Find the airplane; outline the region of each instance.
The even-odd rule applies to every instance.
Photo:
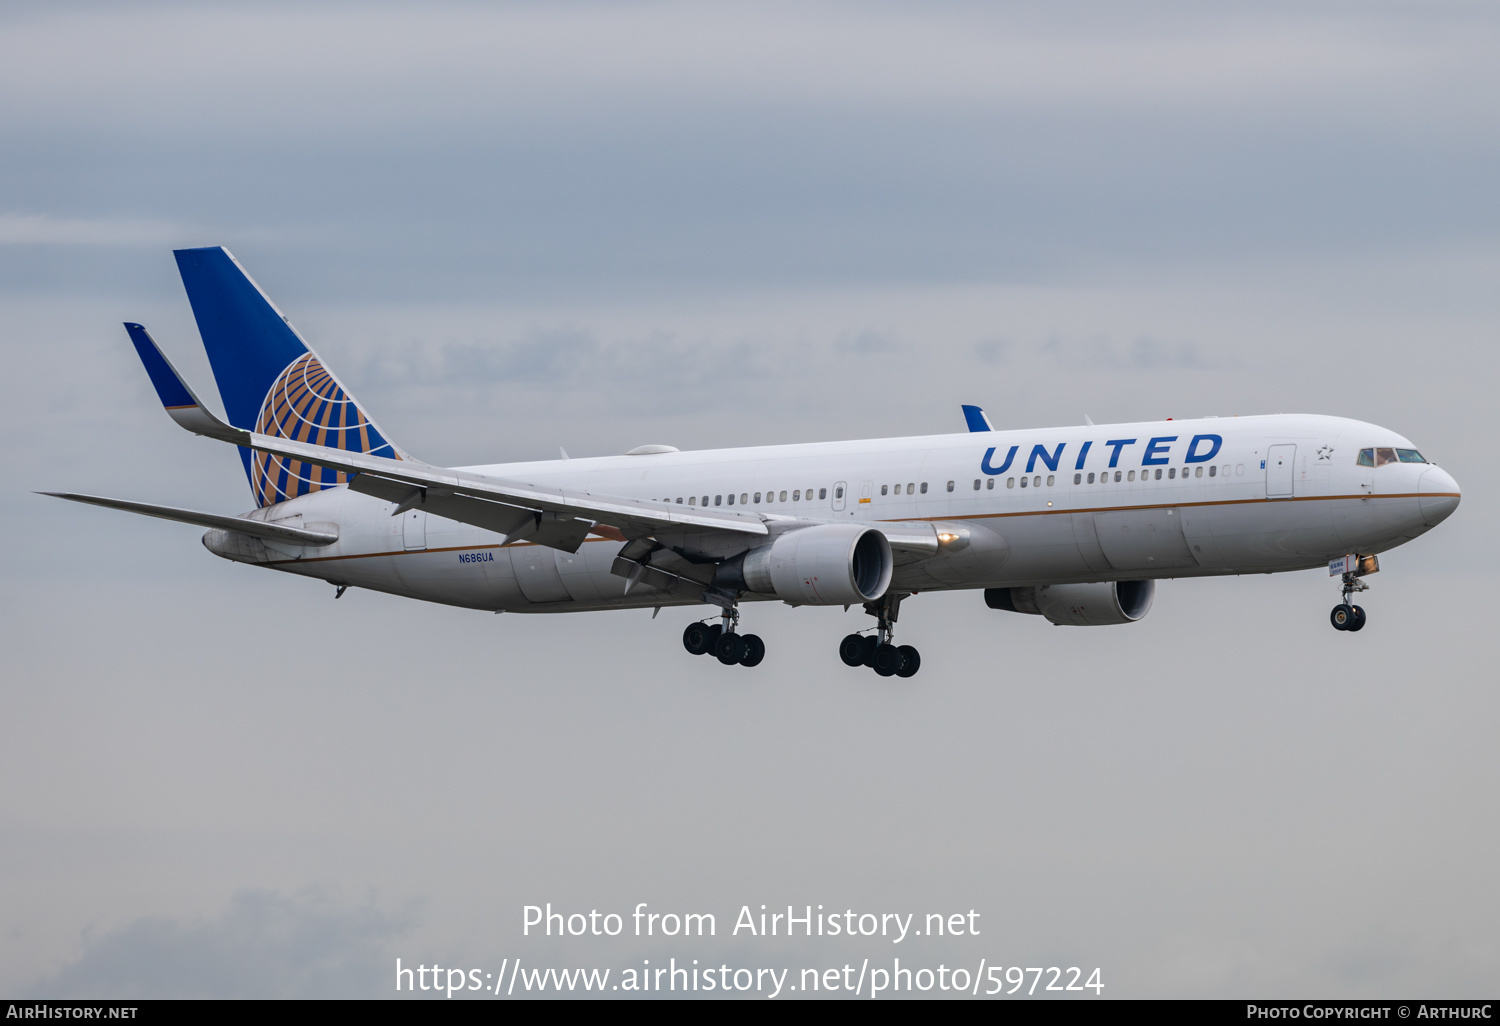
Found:
[[[762,662],[767,648],[757,634],[740,632],[741,603],[862,607],[876,622],[839,642],[842,662],[887,676],[914,676],[921,654],[893,637],[903,602],[926,591],[978,590],[991,609],[1039,616],[1056,625],[1116,625],[1140,621],[1152,607],[1157,580],[1328,568],[1341,590],[1329,620],[1340,631],[1361,631],[1367,615],[1350,597],[1366,590],[1379,554],[1422,535],[1453,514],[1462,497],[1456,480],[1392,430],[1343,417],[1297,414],[995,430],[979,406],[963,407],[968,431],[952,434],[692,451],[655,443],[610,456],[459,467],[433,466],[404,451],[379,426],[225,248],[180,249],[174,254],[223,403],[225,420],[204,405],[140,323],[124,325],[168,415],[189,432],[237,446],[257,507],[237,517],[63,491],[43,494],[207,527],[203,545],[225,559],[329,581],[337,599],[352,587],[494,612],[540,613],[709,606],[717,611],[685,626],[685,650],[749,668]]]

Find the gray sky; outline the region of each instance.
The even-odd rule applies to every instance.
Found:
[[[496,970],[502,957],[620,968],[670,956],[798,968],[872,959],[1102,967],[1107,996],[1489,994],[1500,969],[1495,675],[1488,647],[1497,604],[1481,574],[1496,520],[1487,462],[1500,309],[1500,16],[1486,4],[1048,5],[636,5],[7,5],[0,13],[0,309],[10,373],[0,377],[5,473],[0,762],[0,993],[382,995],[395,959]],[[213,559],[192,529],[43,500],[30,490],[68,488],[237,513],[251,502],[237,459],[163,417],[118,322],[141,319],[206,394],[214,390],[169,249],[227,244],[405,448],[438,463],[614,453],[647,441],[689,447],[953,431],[970,401],[1003,426],[1299,410],[1358,417],[1404,432],[1465,487],[1462,509],[1436,532],[1384,557],[1358,637],[1326,626],[1336,592],[1322,573],[1163,583],[1150,618],[1129,628],[1069,629],[985,609],[977,594],[923,595],[903,609],[902,638],[924,651],[923,674],[898,686],[843,667],[833,649],[860,614],[756,605],[745,616],[770,653],[759,671],[725,670],[681,651],[685,611],[503,618],[330,588]],[[983,937],[912,945],[758,942],[724,936],[742,903],[910,912],[981,910]],[[695,946],[521,939],[520,906],[548,901],[565,909],[714,911],[722,936]]]

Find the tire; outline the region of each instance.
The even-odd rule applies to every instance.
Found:
[[[896,672],[897,676],[904,678],[910,678],[918,672],[921,662],[920,654],[912,645],[899,646],[898,651],[902,659],[900,666]]]
[[[876,635],[868,635],[863,638],[863,652],[861,660],[858,665],[873,667],[875,655],[881,643]]]
[[[1330,620],[1334,628],[1341,631],[1349,630],[1355,618],[1353,609],[1350,605],[1341,603],[1333,608],[1330,615]]]
[[[1347,629],[1352,632],[1356,632],[1362,629],[1366,623],[1366,616],[1365,612],[1361,606],[1352,605],[1353,619]]]
[[[752,634],[743,636],[747,654],[740,660],[740,666],[751,667],[758,665],[763,659],[765,655],[765,646],[762,640],[756,635]]]
[[[850,667],[855,667],[865,664],[865,637],[858,634],[850,634],[843,639],[839,646],[839,654],[842,661]]]
[[[688,652],[695,655],[704,655],[712,648],[719,625],[711,626],[701,622],[689,624],[683,633],[683,645]]]
[[[898,647],[888,644],[882,644],[877,647],[872,664],[876,673],[885,678],[897,674],[903,663],[903,659]]]
[[[734,665],[741,662],[748,652],[748,647],[743,637],[733,632],[728,632],[720,635],[716,641],[715,653],[719,661],[725,665]]]

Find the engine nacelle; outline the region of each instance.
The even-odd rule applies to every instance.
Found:
[[[1138,621],[1150,610],[1154,597],[1155,581],[1145,580],[985,589],[985,601],[990,608],[1041,615],[1054,624],[1087,626],[1123,624]]]
[[[894,573],[890,543],[880,531],[855,524],[814,526],[788,531],[769,543],[721,565],[714,583],[735,589],[774,595],[789,603],[822,605],[861,604],[882,598]]]

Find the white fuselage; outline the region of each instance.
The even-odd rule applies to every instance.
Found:
[[[783,517],[808,522],[929,523],[964,536],[963,545],[896,566],[891,590],[904,592],[1288,571],[1320,566],[1345,553],[1377,554],[1422,534],[1456,509],[1460,490],[1452,477],[1430,462],[1359,466],[1356,453],[1367,447],[1412,447],[1405,438],[1375,425],[1327,416],[1279,415],[990,432],[604,457],[464,468],[494,478],[616,497],[748,509],[783,524]],[[296,526],[337,525],[338,542],[324,547],[277,545],[211,531],[204,542],[219,555],[344,584],[471,608],[540,612],[691,604],[645,585],[630,589],[611,571],[621,540],[590,535],[575,554],[527,543],[414,509],[392,517],[394,505],[338,486],[258,510],[252,517]]]

